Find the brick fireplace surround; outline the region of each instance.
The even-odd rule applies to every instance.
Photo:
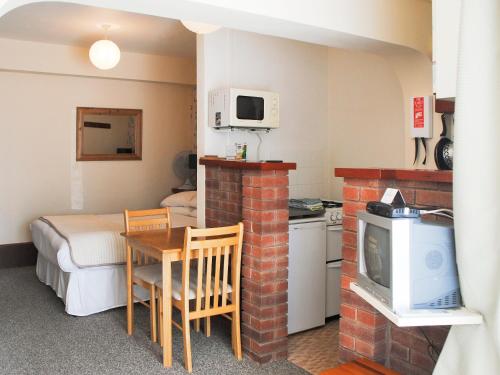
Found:
[[[452,208],[452,173],[448,171],[375,169],[359,169],[337,168],[335,172],[336,177],[344,177],[343,197],[344,203],[343,236],[343,259],[341,282],[341,313],[339,341],[340,360],[344,362],[360,356],[375,360],[403,374],[427,375],[432,373],[435,364],[428,353],[428,343],[422,333],[422,329],[438,348],[442,348],[450,326],[400,328],[393,324],[350,289],[350,282],[356,280],[357,270],[356,240],[357,236],[356,211],[365,210],[367,201],[379,200],[387,186],[400,189],[408,204],[431,205],[448,208]]]
[[[242,344],[244,352],[254,360],[261,363],[287,358],[288,264],[288,171],[296,168],[296,163],[261,163],[234,161],[206,157],[200,159],[200,164],[206,167],[205,193],[206,213],[206,227],[232,225],[243,220],[244,230],[242,264]]]

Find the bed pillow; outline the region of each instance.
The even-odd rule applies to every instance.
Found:
[[[182,192],[171,195],[165,198],[160,204],[161,207],[186,207],[197,208],[197,202],[196,191],[185,191],[187,192]]]
[[[196,209],[191,209],[191,211],[188,216],[195,217],[196,219],[197,215],[197,209],[195,208]]]
[[[169,207],[169,210],[171,214],[178,214],[187,216],[191,216],[191,212],[194,210],[190,207]]]

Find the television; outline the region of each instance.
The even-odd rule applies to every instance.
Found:
[[[434,309],[459,307],[461,303],[457,269],[455,255],[454,230],[452,225],[438,222],[423,221],[419,218],[388,218],[360,211],[357,215],[358,223],[358,265],[357,284],[390,308],[395,313],[401,313],[414,309]]]

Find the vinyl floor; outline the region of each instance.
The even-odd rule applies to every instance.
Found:
[[[295,334],[289,337],[288,360],[298,366],[315,375],[326,369],[338,366],[338,344],[339,319],[328,321],[325,326],[318,328]]]

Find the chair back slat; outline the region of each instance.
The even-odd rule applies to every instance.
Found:
[[[208,248],[207,251],[207,260],[206,275],[205,296],[209,296],[211,292],[212,284],[212,263],[213,259],[212,252],[212,248]],[[209,309],[210,307],[210,298],[205,298],[205,309]]]
[[[170,217],[170,212],[168,208],[159,208],[161,209],[139,210],[130,211],[125,209],[124,215],[125,221],[125,225],[126,233],[134,231],[152,230],[159,229],[165,229],[171,226],[171,222]]]
[[[194,299],[194,310],[189,312],[191,317],[211,316],[220,313],[221,309],[228,310],[239,308],[239,296],[243,223],[234,226],[217,228],[199,229],[186,228],[185,241],[185,246],[183,254],[182,297],[185,308],[189,309],[189,304],[185,297],[189,296],[191,263],[197,261],[196,269],[196,280],[190,282],[196,285],[196,295]],[[229,288],[229,274],[231,274],[231,292]]]
[[[229,236],[234,235],[234,228],[238,227],[238,225],[233,225],[235,226],[218,227],[212,228],[201,228],[193,229],[193,237],[206,237],[225,236]]]
[[[197,272],[197,281],[196,302],[196,311],[201,311],[203,292],[202,293],[203,288],[203,276],[204,262],[203,249],[198,249],[198,255],[197,259],[198,263]]]
[[[152,219],[138,220],[133,220],[129,222],[129,226],[131,229],[131,231],[151,230],[160,229],[164,229],[170,224],[169,221],[164,218],[150,218]]]
[[[228,277],[228,268],[230,251],[229,250],[229,246],[225,246],[224,249],[224,259],[223,268],[222,289],[222,296],[221,294],[222,302],[222,306],[225,307],[227,303]]]
[[[220,246],[219,246],[217,247],[216,248],[216,264],[215,269],[214,284],[213,299],[213,303],[214,307],[218,307],[219,292],[220,286],[220,272],[221,250],[222,250]]]
[[[159,208],[161,209],[138,210],[125,210],[124,213],[125,229],[126,233],[137,231],[143,231],[163,229],[169,228],[171,224],[170,216],[170,212],[168,208]],[[148,264],[150,261],[149,257],[145,256],[140,251],[135,251],[134,257],[138,265]]]
[[[202,239],[194,241],[194,239],[191,243],[191,250],[195,250],[201,248],[205,249],[205,250],[211,247],[224,246],[233,246],[238,244],[238,239],[234,237],[222,237],[224,238],[206,239]],[[200,237],[203,238],[207,238],[205,237]]]
[[[156,216],[168,213],[169,212],[169,208],[167,207],[163,207],[165,208],[159,208],[140,210],[126,210],[128,213],[128,217],[131,218],[141,217]]]

